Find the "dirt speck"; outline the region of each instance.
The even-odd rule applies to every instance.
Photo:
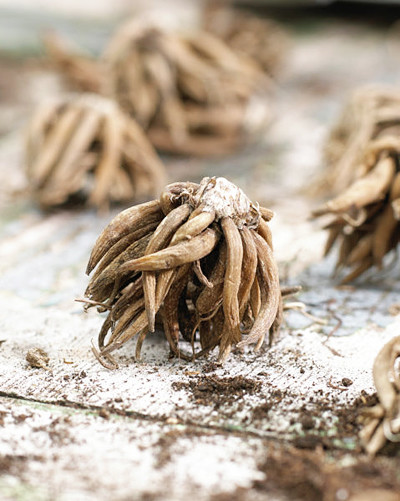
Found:
[[[304,415],[301,419],[301,425],[304,431],[305,430],[310,430],[314,428],[315,424],[314,419],[309,415]]]
[[[263,420],[267,418],[272,406],[272,404],[268,402],[264,402],[266,403],[261,404],[253,409],[252,416],[252,420],[255,421]]]
[[[110,412],[105,408],[101,408],[103,409],[100,409],[98,416],[99,414],[99,418],[100,417],[107,420],[110,418]]]
[[[202,370],[203,373],[209,373],[213,372],[219,368],[219,366],[214,362],[208,362],[203,365]]]
[[[354,382],[350,379],[345,377],[343,379],[342,377],[341,383],[344,387],[348,387],[352,385],[353,383]]]
[[[48,370],[48,365],[50,358],[46,352],[40,348],[32,348],[27,352],[26,356],[26,360],[31,367],[36,368],[42,368]]]

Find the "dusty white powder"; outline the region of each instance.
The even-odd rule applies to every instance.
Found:
[[[239,228],[245,225],[252,227],[257,227],[259,218],[258,208],[253,204],[241,189],[223,177],[216,177],[210,178],[206,177],[201,181],[199,189],[193,197],[193,200],[196,206],[202,204],[205,211],[215,211],[217,220],[225,217],[231,217]]]

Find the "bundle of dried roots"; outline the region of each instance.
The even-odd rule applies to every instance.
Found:
[[[234,52],[221,40],[208,32],[196,31],[186,35],[173,34],[134,19],[121,28],[111,41],[104,55],[108,79],[108,93],[146,129],[153,144],[162,150],[186,154],[207,155],[227,153],[244,141],[247,122],[253,127],[255,121],[264,123],[270,112],[261,98],[255,111],[249,102],[259,90],[263,91],[267,79],[255,62]]]
[[[373,87],[369,86],[356,90],[344,107],[337,122],[331,130],[324,147],[324,162],[327,168],[317,184],[316,191],[323,194],[334,195],[345,189],[356,179],[364,175],[370,168],[370,152],[387,147],[391,149],[395,148],[396,140],[400,131],[400,90],[384,87]]]
[[[313,212],[316,217],[329,214],[332,218],[325,228],[330,231],[326,247],[326,254],[330,251],[336,240],[341,241],[337,268],[350,267],[354,269],[342,280],[346,282],[351,281],[373,266],[381,267],[384,256],[396,247],[400,237],[399,227],[400,211],[400,170],[398,161],[400,150],[400,92],[398,96],[398,104],[394,100],[394,96],[387,93],[376,94],[372,92],[358,94],[353,104],[358,113],[351,113],[351,106],[344,115],[348,117],[348,121],[343,120],[342,137],[336,129],[337,153],[335,167],[332,172],[337,173],[337,180],[341,174],[345,174],[341,180],[349,182],[344,190],[339,190],[340,194]]]
[[[258,350],[268,333],[270,341],[279,328],[282,318],[282,301],[277,268],[273,257],[270,231],[267,223],[273,214],[270,210],[255,206],[241,190],[224,178],[204,178],[200,184],[185,182],[168,185],[160,199],[130,208],[118,215],[105,229],[96,242],[87,267],[87,274],[97,267],[86,290],[86,307],[97,306],[102,310],[108,310],[108,315],[99,334],[99,359],[110,368],[117,366],[110,353],[137,335],[136,358],[140,357],[142,344],[148,332],[153,332],[157,321],[161,322],[172,353],[183,358],[188,358],[179,350],[178,343],[180,336],[193,343],[198,333],[202,349],[191,357],[197,358],[219,346],[219,362],[224,362],[234,344],[240,347],[255,343]]]
[[[365,448],[368,453],[374,455],[384,446],[387,441],[392,442],[400,442],[400,337],[395,337],[383,347],[374,361],[373,372],[374,381],[377,392],[379,403],[373,407],[367,408],[364,412],[365,426],[359,435]]]
[[[165,175],[164,167],[141,129],[134,121],[122,112],[114,102],[93,94],[83,94],[76,97],[70,97],[57,101],[52,101],[41,105],[33,117],[28,132],[26,153],[27,173],[33,195],[44,209],[70,203],[86,203],[93,206],[105,208],[111,202],[131,202],[137,198],[159,193],[164,183]]]
[[[214,1],[210,1],[206,9],[204,19],[204,29],[212,33],[226,42],[233,51],[251,58],[257,62],[266,74],[274,76],[278,73],[289,47],[289,36],[281,26],[276,22],[270,19],[257,17],[241,10],[225,8]]]

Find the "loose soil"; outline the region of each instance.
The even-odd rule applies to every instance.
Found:
[[[367,491],[375,490],[375,500],[400,500],[400,457],[395,458],[379,457],[371,460],[364,455],[345,454],[340,450],[333,454],[325,454],[320,448],[312,452],[301,450],[291,447],[273,448],[268,452],[266,460],[259,465],[259,470],[267,475],[264,480],[254,482],[253,486],[257,491],[270,494],[286,494],[292,501],[325,501],[350,500],[357,494],[363,494],[362,501],[369,501]]]
[[[300,396],[279,390],[271,390],[266,394],[260,381],[240,376],[222,378],[217,376],[210,375],[190,376],[189,381],[172,383],[172,388],[177,391],[182,390],[189,391],[190,399],[198,405],[211,407],[227,418],[233,418],[240,421],[244,428],[248,426],[261,430],[268,429],[268,422],[276,408],[283,406],[290,406],[294,415],[290,423],[291,427],[296,427],[292,444],[298,448],[312,450],[318,447],[325,449],[352,449],[361,453],[361,447],[355,439],[358,435],[361,428],[360,415],[365,407],[377,404],[377,395],[369,395],[363,391],[351,405],[339,406],[334,393],[328,393],[317,400],[312,396]],[[239,419],[238,412],[245,410],[247,398],[250,394],[262,399],[262,403],[257,406],[251,406]],[[323,415],[329,415],[331,419],[325,419]]]
[[[199,376],[201,377],[191,379],[189,382],[177,382],[172,384],[173,389],[178,390],[187,390],[191,391],[191,398],[197,405],[211,405],[216,409],[225,404],[231,404],[239,400],[245,395],[252,395],[260,391],[262,386],[260,382],[240,376],[221,378],[217,376]]]
[[[337,501],[342,499],[348,501],[400,501],[400,449],[394,444],[388,445],[377,458],[369,458],[364,454],[360,445],[356,439],[361,428],[360,417],[363,408],[376,404],[377,400],[376,395],[361,394],[350,406],[337,406],[334,393],[328,394],[319,401],[314,401],[313,397],[305,398],[298,410],[298,417],[292,424],[300,424],[293,439],[279,443],[275,440],[262,439],[266,452],[265,459],[259,462],[258,469],[266,478],[254,482],[248,489],[240,488],[232,492],[219,494],[212,497],[212,501],[251,501],[257,493],[263,496],[285,496],[294,501]],[[190,390],[190,398],[198,404],[225,409],[235,403],[235,409],[244,405],[247,395],[261,395],[262,383],[242,376],[223,378],[215,376],[202,375],[198,377],[193,377],[187,382],[173,383],[174,390]],[[265,398],[265,402],[254,408],[244,424],[259,425],[261,430],[268,421],[273,407],[284,399],[289,400],[296,397],[280,391],[272,391]],[[176,433],[170,433],[159,444],[161,465],[170,459],[170,449],[177,437]],[[323,419],[324,413],[334,415],[333,421],[328,422]]]
[[[266,459],[259,464],[259,471],[266,476],[263,480],[254,481],[248,489],[239,488],[232,493],[222,493],[212,497],[210,501],[250,501],[254,499],[268,499],[283,497],[294,501],[400,501],[400,457],[390,459],[382,456],[370,459],[363,455],[338,451],[333,454],[327,454],[320,448],[312,452],[289,446],[283,446],[266,442]],[[258,498],[256,492],[263,497]]]

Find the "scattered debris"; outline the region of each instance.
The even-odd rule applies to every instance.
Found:
[[[342,378],[341,382],[343,386],[348,387],[352,385],[353,383],[354,382],[350,379],[345,377],[343,378]]]
[[[350,385],[346,385],[342,383],[343,385],[344,386],[340,386],[333,384],[331,379],[329,379],[328,384],[329,387],[333,389],[338,389],[336,390],[344,391],[348,390],[348,386]]]
[[[261,382],[240,376],[222,378],[217,376],[201,376],[197,378],[192,378],[187,382],[176,382],[172,384],[173,389],[177,390],[188,389],[191,391],[191,398],[199,405],[213,406],[216,409],[225,404],[230,405],[234,402],[242,399],[246,395],[250,395],[259,392],[261,388]]]

